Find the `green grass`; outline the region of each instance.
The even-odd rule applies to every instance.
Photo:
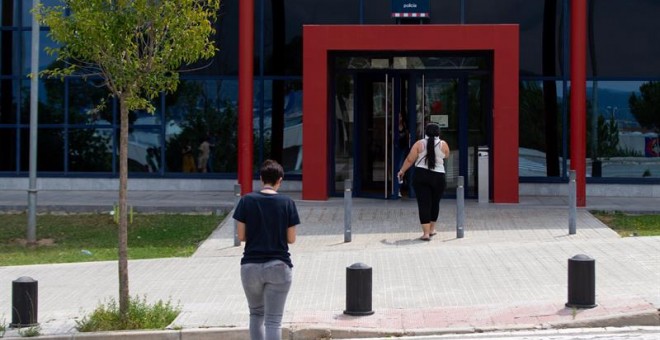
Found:
[[[38,245],[34,247],[25,246],[27,219],[26,214],[0,214],[0,265],[15,265],[117,260],[118,227],[110,214],[38,215],[36,229]],[[128,227],[129,259],[142,259],[172,257],[184,257],[192,255],[200,243],[206,239],[222,220],[225,216],[170,214],[161,215],[135,214],[133,221]]]
[[[610,212],[594,211],[592,214],[619,234],[624,237],[635,236],[660,236],[660,214],[633,214],[618,212]]]
[[[0,320],[0,338],[4,337],[4,336],[6,332],[7,327],[6,322],[3,315],[1,319]]]
[[[158,329],[163,329],[169,325],[177,316],[181,310],[180,306],[175,306],[169,302],[164,302],[160,300],[153,304],[148,304],[145,297],[141,298],[129,298],[127,322],[121,322],[119,311],[119,306],[114,299],[110,299],[107,303],[101,304],[88,316],[86,316],[81,320],[76,322],[76,329],[81,332],[91,332],[117,330]]]

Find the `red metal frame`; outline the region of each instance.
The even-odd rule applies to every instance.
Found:
[[[246,194],[252,192],[253,162],[253,78],[254,71],[253,69],[254,49],[254,1],[251,0],[247,1],[240,1],[239,10],[239,70],[238,135],[237,157],[238,159],[238,182],[241,186],[241,194]]]
[[[302,198],[308,200],[327,200],[329,189],[330,149],[328,92],[328,52],[333,51],[493,51],[494,59],[493,82],[493,103],[492,182],[492,198],[495,203],[519,203],[518,174],[518,134],[519,114],[518,109],[519,75],[519,25],[304,25],[303,30],[303,169]]]
[[[586,86],[586,79],[587,13],[587,0],[572,0],[571,7],[571,34],[570,45],[571,49],[570,60],[571,69],[570,76],[571,80],[570,121],[571,125],[570,130],[570,168],[576,172],[576,205],[580,207],[586,207]]]

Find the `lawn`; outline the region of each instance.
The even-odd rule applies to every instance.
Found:
[[[42,215],[37,216],[37,231],[38,245],[34,247],[25,247],[27,218],[26,214],[0,214],[0,266],[11,265],[117,260],[117,225],[110,214]],[[135,214],[133,222],[129,226],[129,259],[140,259],[174,257],[187,257],[194,253],[200,243],[205,240],[225,217],[216,215],[155,214]],[[595,211],[591,213],[622,236],[660,236],[660,214],[648,214],[644,215]]]
[[[117,225],[110,214],[42,215],[37,216],[37,232],[38,245],[34,247],[25,247],[27,214],[0,214],[0,266],[12,265],[117,260]],[[129,259],[140,259],[190,256],[221,222],[224,216],[212,215],[158,214],[135,214],[133,221],[128,227]]]
[[[634,214],[618,212],[606,212],[596,211],[591,213],[600,220],[618,233],[623,237],[636,236],[660,236],[660,214]]]

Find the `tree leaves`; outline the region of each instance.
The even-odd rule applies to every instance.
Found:
[[[65,6],[41,7],[39,13],[41,21],[50,28],[49,36],[62,46],[48,49],[48,53],[57,55],[57,60],[64,61],[66,66],[47,70],[41,74],[51,77],[81,76],[100,75],[112,94],[117,97],[122,93],[131,93],[126,102],[131,110],[143,109],[153,113],[151,100],[162,92],[172,92],[176,90],[179,80],[178,71],[181,66],[212,57],[217,50],[212,39],[214,32],[213,23],[217,18],[217,13],[220,4],[219,0],[173,0],[167,1],[151,0],[64,0]]]

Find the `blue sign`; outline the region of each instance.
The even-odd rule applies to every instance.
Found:
[[[391,17],[416,18],[428,18],[430,10],[429,0],[391,0],[392,10]]]

